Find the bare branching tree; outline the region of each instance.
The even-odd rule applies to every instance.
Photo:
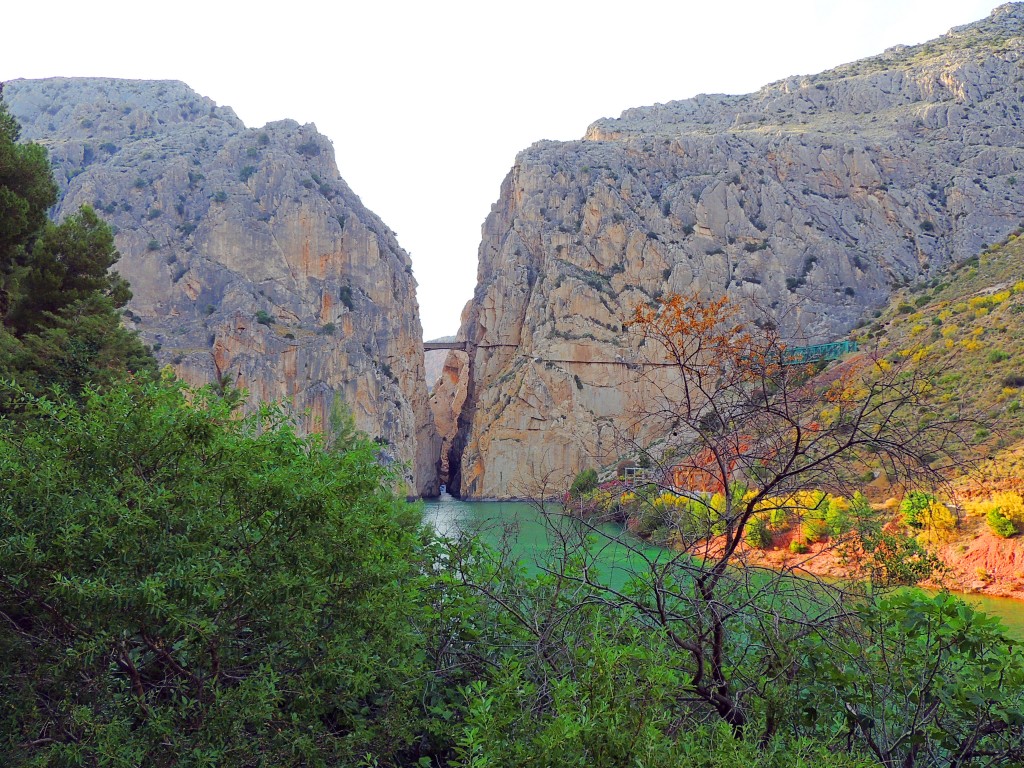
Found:
[[[809,553],[773,570],[754,564],[750,539],[778,518],[806,513],[806,496],[827,503],[828,494],[850,496],[868,464],[882,469],[894,487],[937,487],[962,456],[964,423],[960,419],[924,418],[933,391],[925,376],[875,353],[863,353],[821,375],[815,365],[798,364],[770,322],[762,328],[743,325],[728,300],[706,301],[695,295],[667,297],[654,307],[638,307],[630,325],[661,370],[636,433],[666,435],[656,447],[637,446],[653,466],[637,489],[627,527],[658,527],[667,546],[655,550],[640,541],[611,533],[600,517],[584,515],[576,527],[591,538],[561,532],[561,559],[547,569],[562,593],[585,586],[575,597],[630,616],[632,621],[668,643],[681,680],[680,721],[702,711],[728,722],[738,734],[750,726],[755,710],[764,743],[772,739],[793,701],[781,694],[797,675],[805,642],[830,642],[850,624],[850,597],[864,593],[856,584],[821,581],[805,571]],[[829,546],[859,560],[863,573],[883,582],[913,582],[927,574],[934,562],[913,538],[889,535],[873,519],[870,506],[862,502],[833,523]],[[550,640],[555,627],[565,628],[569,611],[538,613],[533,630],[538,639]],[[632,579],[612,578],[599,567],[609,547],[617,548]],[[554,513],[578,514],[578,500],[571,500]],[[665,385],[665,365],[679,372],[676,382]],[[676,502],[663,504],[667,490]]]

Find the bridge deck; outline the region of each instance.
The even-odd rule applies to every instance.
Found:
[[[456,350],[465,351],[466,347],[466,342],[424,342],[423,346],[424,351],[445,350]]]

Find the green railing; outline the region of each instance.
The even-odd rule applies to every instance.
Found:
[[[790,365],[797,364],[804,364],[813,362],[838,359],[844,355],[858,350],[858,342],[851,340],[845,340],[823,344],[787,348],[784,352],[784,364]]]

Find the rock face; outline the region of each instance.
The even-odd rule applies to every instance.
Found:
[[[425,361],[425,375],[428,392],[431,392],[439,380],[447,360],[448,350],[438,349],[426,350],[424,355]],[[447,336],[429,340],[428,343],[449,342],[455,341],[456,336]]]
[[[591,125],[582,141],[537,143],[519,155],[483,228],[477,288],[459,336],[467,341],[472,376],[453,456],[453,470],[464,497],[504,497],[536,493],[546,485],[563,482],[584,466],[607,464],[636,444],[656,438],[631,428],[634,414],[650,406],[667,373],[645,369],[651,380],[641,387],[633,363],[651,358],[621,327],[631,308],[667,293],[697,289],[709,297],[728,294],[755,315],[764,310],[794,343],[839,339],[870,309],[885,303],[892,287],[929,276],[1004,236],[1024,219],[1024,67],[1024,4],[1009,4],[984,20],[917,47],[904,47],[815,76],[790,78],[744,96],[702,95],[690,100],[636,109]]]
[[[229,108],[220,107],[179,82],[61,78],[7,83],[3,95],[23,127],[22,138],[47,145],[63,195],[56,215],[89,203],[116,228],[116,242],[122,256],[117,268],[132,286],[129,320],[153,346],[159,360],[192,384],[230,383],[247,389],[252,403],[290,398],[305,430],[328,429],[332,405],[343,400],[359,428],[391,447],[387,451],[408,466],[409,490],[422,494],[436,493],[437,438],[427,400],[421,330],[411,263],[391,232],[340,179],[330,142],[312,126],[283,121],[248,130]]]
[[[431,391],[430,402],[435,424],[441,440],[440,462],[438,472],[440,482],[447,485],[450,481],[450,454],[458,429],[458,420],[466,399],[469,376],[468,353],[458,350],[450,350],[447,354],[442,370]],[[438,354],[439,350],[426,353],[429,355]]]

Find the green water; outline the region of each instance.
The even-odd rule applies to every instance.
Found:
[[[463,502],[447,496],[425,503],[425,517],[442,535],[454,538],[463,533],[481,536],[485,542],[498,546],[508,543],[509,549],[530,572],[539,572],[551,559],[551,551],[565,541],[570,546],[579,542],[582,531],[576,522],[558,514],[562,507],[556,503],[550,506],[552,521],[546,523],[544,513],[532,504],[517,502]],[[629,535],[619,526],[609,524],[601,527],[602,534],[595,564],[606,582],[620,588],[646,559],[666,560],[676,555],[668,550],[648,545]]]
[[[443,535],[454,537],[462,533],[481,535],[487,542],[496,543],[506,540],[514,543],[514,550],[528,567],[537,566],[545,561],[552,546],[557,544],[557,536],[553,537],[542,513],[531,504],[515,502],[463,502],[448,496],[425,503],[425,518]],[[633,564],[642,557],[655,558],[672,556],[666,550],[640,544],[619,529],[609,526],[604,529],[611,539],[600,549],[600,567],[617,587],[625,581]],[[1024,639],[1024,602],[1005,598],[971,595],[963,595],[966,601],[981,610],[999,617],[1013,636]]]

